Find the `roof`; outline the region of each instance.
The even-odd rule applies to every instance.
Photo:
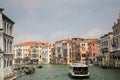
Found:
[[[73,63],[69,65],[72,67],[89,67],[85,64],[79,63]]]
[[[0,7],[0,12],[2,15],[3,20],[6,20],[11,23],[14,24],[16,22],[13,21],[4,14],[3,11],[5,9],[1,8]]]
[[[68,42],[87,42],[85,43],[92,42],[96,42],[97,43],[99,39],[97,38],[86,39],[82,38],[73,38],[69,39],[66,39],[58,41],[55,42],[57,43],[61,42],[59,43]]]
[[[50,46],[50,43],[37,42],[22,42],[16,45],[14,46]]]
[[[16,22],[13,21],[4,14],[2,12],[3,20],[6,20],[11,23],[14,24]]]

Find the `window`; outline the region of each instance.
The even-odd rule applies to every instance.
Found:
[[[86,48],[82,47],[82,51],[85,51],[85,49]]]
[[[4,50],[6,54],[6,39],[4,39]]]
[[[86,57],[86,54],[82,54],[82,57]]]
[[[1,58],[0,60],[0,69],[1,67]]]
[[[6,66],[6,59],[4,59],[4,69]]]

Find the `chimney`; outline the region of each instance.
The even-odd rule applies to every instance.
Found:
[[[114,27],[116,25],[115,21],[114,23]]]
[[[0,8],[0,12],[1,14],[4,9],[2,8]]]
[[[117,23],[120,23],[120,12],[117,20]]]

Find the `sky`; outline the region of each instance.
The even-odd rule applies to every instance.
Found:
[[[5,9],[3,13],[5,14],[11,19],[15,22],[13,30],[14,42],[16,44],[17,44],[24,41],[32,41],[49,42],[53,42],[64,39],[75,38],[75,37],[80,38],[99,38],[99,37],[112,31],[112,27],[115,21],[116,23],[118,16],[120,12],[120,0],[0,0],[0,8],[4,8]]]

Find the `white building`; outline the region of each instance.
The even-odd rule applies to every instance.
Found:
[[[62,48],[63,44],[62,46],[63,41],[56,41],[55,44],[55,51],[56,63],[61,64],[63,60],[62,61],[63,54],[63,49]]]
[[[71,52],[70,45],[70,41],[72,40],[66,39],[64,40],[56,41],[55,44],[55,59],[57,64],[69,64],[71,61],[69,53],[71,53],[70,50]]]
[[[102,65],[109,65],[110,55],[110,54],[113,50],[112,44],[113,40],[113,34],[114,33],[110,32],[109,33],[104,35],[100,37],[100,47],[102,54],[101,52],[101,56],[103,56],[102,61]]]
[[[49,43],[35,42],[23,42],[14,46],[14,64],[26,64],[30,63],[39,64],[41,63],[46,64],[50,63],[50,57],[51,51],[51,47]]]
[[[0,76],[1,80],[5,80],[3,79],[13,73],[13,68],[12,70],[13,62],[13,54],[12,50],[13,46],[13,38],[12,34],[14,22],[4,14],[1,12],[5,9],[0,8]]]
[[[45,64],[49,64],[50,62],[51,49],[52,48],[48,45],[45,45],[41,47],[41,61]]]
[[[113,36],[114,41],[112,42],[114,42],[113,47],[113,51],[111,55],[111,60],[113,63],[113,67],[117,67],[120,68],[120,13],[117,19],[117,22],[115,22],[112,28],[113,28],[113,32],[114,38]]]
[[[20,43],[22,44],[15,45],[14,48],[14,64],[23,64],[24,62],[24,60],[23,59],[30,56],[29,53],[30,55],[30,45],[24,44],[26,43]]]

